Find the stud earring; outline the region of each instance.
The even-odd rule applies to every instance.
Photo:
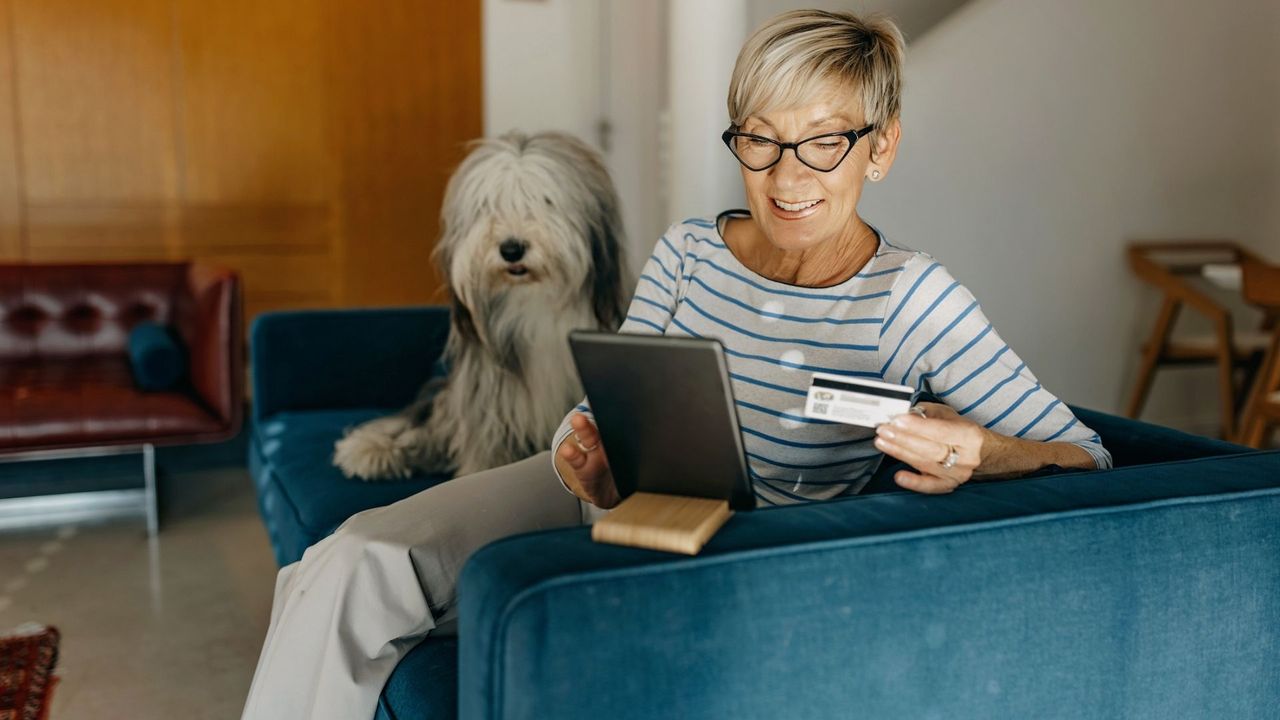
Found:
[[[872,171],[871,176],[872,181],[877,181],[881,178],[881,173],[878,169]]]

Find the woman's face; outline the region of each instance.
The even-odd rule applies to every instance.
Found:
[[[769,242],[783,251],[805,250],[829,241],[857,237],[861,223],[856,211],[864,182],[877,169],[881,180],[886,175],[896,150],[899,127],[895,121],[881,136],[876,162],[871,161],[870,141],[861,137],[840,165],[830,172],[820,172],[800,163],[793,151],[785,150],[778,164],[758,172],[741,167],[745,190],[752,216]],[[857,102],[828,98],[791,109],[760,113],[749,117],[738,131],[762,136],[782,142],[796,142],[822,134],[860,129],[866,124]]]

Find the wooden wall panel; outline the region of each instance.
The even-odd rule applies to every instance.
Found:
[[[25,195],[33,203],[47,204],[153,203],[177,200],[179,188],[174,119],[172,7],[169,0],[12,0],[18,108],[21,129]]]
[[[357,2],[326,3],[331,102],[341,184],[339,188],[342,284],[341,301],[345,304],[388,304],[442,302],[444,297],[429,257],[438,235],[439,209],[448,176],[465,153],[464,142],[482,135],[480,2],[384,0],[374,14]]]
[[[173,260],[184,256],[177,231],[179,212],[176,205],[119,204],[115,205],[58,203],[54,204],[29,204],[26,208],[27,258],[41,262],[127,261],[132,260]]]
[[[256,252],[270,254],[293,250],[307,253],[330,252],[333,233],[329,203],[312,205],[270,205],[188,206],[182,211],[181,232],[185,251],[198,256],[222,253],[246,254]]]
[[[13,50],[10,17],[11,11],[9,0],[0,0],[0,262],[20,260],[24,253],[20,174],[17,152],[18,143],[15,111],[12,56]]]
[[[182,135],[185,145],[185,202],[193,204],[247,203],[314,204],[327,201],[331,194],[330,158],[325,135],[325,98],[319,16],[313,4],[290,0],[179,0],[177,20],[181,74]]]
[[[324,300],[310,282],[310,278],[328,270],[328,252],[304,253],[286,251],[278,254],[254,253],[245,255],[227,254],[208,254],[204,259],[210,262],[239,269],[246,287],[258,287],[256,297],[269,299],[273,297],[297,299]]]
[[[335,179],[326,123],[327,104],[318,3],[295,0],[175,0],[180,81],[181,133],[185,162],[182,237],[188,253],[226,263],[243,274],[248,310],[296,304],[331,304],[336,298],[333,209]]]
[[[445,297],[430,262],[445,182],[465,151],[465,142],[482,134],[480,0],[380,0],[375,10],[358,0],[0,0],[0,255],[38,261],[113,261],[193,258],[228,265],[243,273],[247,315],[274,308],[442,302]]]
[[[242,255],[257,253],[272,255],[293,251],[309,254],[330,253],[332,227],[329,205],[297,206],[241,206],[180,208],[176,206],[48,206],[31,205],[28,210],[33,240],[31,249],[33,257],[93,259],[96,253],[115,258],[158,259],[177,259],[185,256]]]

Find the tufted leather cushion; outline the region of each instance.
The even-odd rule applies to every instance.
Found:
[[[241,420],[243,388],[241,309],[238,279],[232,272],[186,263],[84,265],[0,264],[0,451],[112,443],[216,440],[235,434]],[[173,326],[189,353],[190,388],[188,392],[147,395],[136,391],[129,372],[127,349],[130,329],[144,320]]]
[[[187,266],[183,264],[141,264],[128,266],[62,265],[20,265],[0,266],[0,359],[67,357],[125,353],[129,331],[139,322],[146,320],[169,324],[186,283]]]

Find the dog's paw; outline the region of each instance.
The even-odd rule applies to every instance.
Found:
[[[453,475],[454,465],[442,440],[426,426],[410,428],[396,437],[393,443],[416,472],[431,475],[444,474]]]
[[[333,462],[347,477],[366,480],[403,479],[411,476],[412,469],[407,455],[402,447],[396,445],[395,436],[386,434],[367,426],[360,426],[335,443]]]
[[[394,440],[398,436],[410,429],[410,421],[405,417],[398,415],[392,415],[371,420],[361,424],[348,434],[364,432],[384,436],[390,440]]]

